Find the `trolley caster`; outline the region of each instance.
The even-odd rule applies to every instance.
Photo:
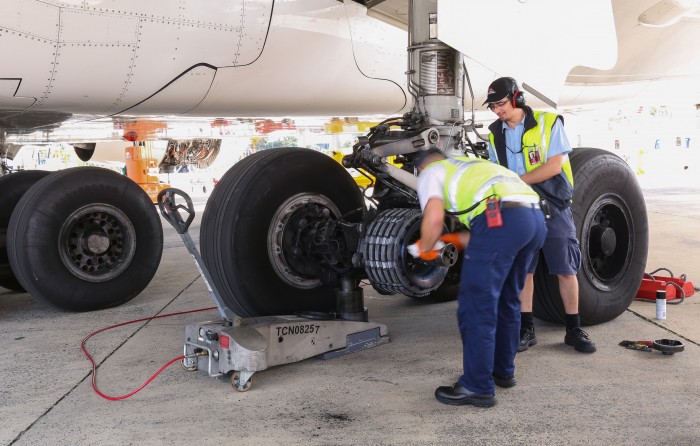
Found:
[[[231,379],[231,384],[234,390],[240,392],[245,392],[249,390],[253,386],[252,377],[253,372],[247,372],[237,371],[232,374]]]
[[[184,370],[189,371],[195,371],[198,369],[196,360],[195,362],[187,358],[183,358],[181,362],[181,365]]]

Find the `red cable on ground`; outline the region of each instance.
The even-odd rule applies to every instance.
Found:
[[[100,329],[90,334],[84,338],[81,344],[81,348],[83,352],[92,365],[92,386],[95,392],[102,398],[112,401],[116,401],[125,399],[137,393],[145,387],[158,376],[161,372],[174,363],[185,358],[185,356],[180,356],[171,360],[160,368],[159,370],[137,389],[125,395],[117,396],[110,396],[103,393],[97,388],[96,381],[96,365],[92,357],[87,351],[85,345],[88,339],[95,335],[113,328],[144,321],[149,321],[155,319],[179,315],[204,311],[213,310],[218,307],[209,307],[200,309],[161,315],[144,318],[121,323]]]

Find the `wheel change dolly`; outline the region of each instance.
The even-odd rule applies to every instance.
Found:
[[[253,374],[273,366],[295,362],[312,357],[327,359],[373,347],[391,341],[385,325],[368,321],[368,314],[363,301],[363,291],[351,280],[342,281],[340,289],[336,290],[336,313],[307,312],[294,315],[242,318],[236,315],[223,301],[188,231],[195,215],[192,199],[180,189],[169,188],[161,191],[157,198],[160,211],[167,222],[172,225],[182,238],[198,269],[217,307],[221,320],[189,324],[185,326],[184,358],[181,363],[186,370],[205,370],[212,377],[220,377],[231,373],[231,384],[234,389],[241,392],[251,389]],[[187,205],[175,203],[179,195]],[[185,220],[180,214],[181,210],[188,214]]]

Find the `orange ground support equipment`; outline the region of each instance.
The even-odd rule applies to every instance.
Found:
[[[656,291],[666,291],[666,297],[668,302],[674,299],[680,299],[680,301],[675,303],[681,303],[684,299],[693,295],[696,290],[692,282],[688,281],[685,273],[678,277],[674,277],[672,272],[664,268],[660,268],[650,273],[645,273],[641,284],[636,296],[639,299],[651,300],[652,301],[656,299]],[[667,271],[671,277],[666,276],[654,275],[657,271]]]
[[[149,174],[153,171],[158,169],[158,160],[149,156],[151,152],[142,146],[128,146],[125,151],[126,164],[126,172],[127,176],[139,185],[149,196],[155,204],[157,201],[157,196],[160,191],[170,186],[168,184],[160,183],[157,176]]]

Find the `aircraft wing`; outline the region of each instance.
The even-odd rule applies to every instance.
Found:
[[[567,1],[547,0],[504,0],[482,1],[438,0],[439,38],[464,53],[475,85],[478,105],[483,101],[483,82],[498,76],[511,76],[555,102],[562,108],[630,99],[644,93],[646,101],[667,103],[679,100],[694,104],[700,95],[700,54],[692,42],[700,41],[700,1],[624,0]],[[406,30],[409,0],[369,0],[364,2],[369,9],[368,15]]]

